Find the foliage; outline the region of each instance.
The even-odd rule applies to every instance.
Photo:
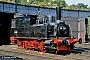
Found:
[[[81,10],[88,9],[87,6],[89,5],[84,5],[83,3],[79,3],[76,5],[74,4],[70,5],[70,9],[74,9]]]
[[[54,8],[58,6],[61,6],[62,8],[69,9],[82,10],[90,10],[90,6],[88,9],[88,5],[86,5],[83,3],[78,3],[77,5],[73,4],[69,6],[68,5],[64,0],[0,0],[0,1],[4,1],[8,2],[15,1],[15,3],[28,5],[41,6],[46,7],[50,7]]]

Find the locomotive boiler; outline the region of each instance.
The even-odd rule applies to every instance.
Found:
[[[30,28],[29,32],[30,32],[30,35],[29,35],[30,37],[37,37],[37,38],[40,37],[40,38],[51,38],[52,37],[53,38],[53,37],[69,37],[70,35],[69,35],[69,26],[64,23],[64,21],[58,21],[58,23],[55,23],[55,22],[53,23],[50,22],[50,23],[44,23],[42,22],[43,24],[36,24],[29,27]],[[40,21],[40,20],[39,20]],[[40,23],[41,23],[41,22]]]
[[[82,43],[82,39],[80,37],[79,41],[77,38],[71,37],[70,31],[71,33],[70,26],[66,24],[65,25],[65,21],[61,20],[61,9],[59,6],[56,10],[57,14],[57,19],[55,19],[55,16],[51,15],[53,14],[43,16],[41,15],[37,15],[35,19],[34,17],[33,19],[34,15],[32,16],[24,16],[24,15],[20,17],[17,17],[15,21],[16,21],[16,26],[15,31],[17,31],[16,35],[14,35],[14,33],[10,35],[13,35],[10,37],[11,43],[14,43],[14,41],[17,41],[17,45],[20,46],[24,47],[25,49],[38,50],[42,52],[50,52],[58,54],[59,52],[63,51],[72,52],[70,51],[74,48],[74,44],[77,42]]]

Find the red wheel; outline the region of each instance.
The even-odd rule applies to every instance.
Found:
[[[43,48],[41,46],[40,51],[43,52]]]
[[[26,51],[28,49],[25,45],[24,48]]]
[[[46,50],[42,47],[40,50],[41,52],[46,53]]]
[[[57,56],[58,55],[58,51],[56,51]]]
[[[41,51],[44,53],[46,53],[46,50]]]
[[[32,49],[33,52],[35,49]]]

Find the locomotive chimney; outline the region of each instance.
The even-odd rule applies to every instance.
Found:
[[[56,10],[57,20],[61,20],[61,7],[59,6],[60,7],[56,7]]]

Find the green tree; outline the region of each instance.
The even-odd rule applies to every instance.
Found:
[[[68,5],[65,1],[66,0],[29,0],[29,2],[26,1],[28,0],[15,0],[16,3],[28,5],[33,5],[46,7],[50,7],[54,8],[58,6],[60,6],[65,9],[73,9],[84,10],[88,10],[86,9],[90,10],[90,8],[87,8],[88,5],[86,5],[83,3],[78,3],[77,5],[73,4],[69,6]],[[0,1],[11,2],[13,0],[0,0]]]
[[[87,9],[87,6],[89,5],[84,5],[84,3],[79,3],[78,2],[77,7],[79,10],[82,9]]]
[[[21,0],[21,4],[26,4],[27,6],[27,0]]]
[[[10,2],[12,0],[0,0],[1,1]]]
[[[21,3],[21,0],[15,0],[15,3]]]
[[[59,2],[61,2],[60,5],[62,7],[66,7],[68,4],[63,0],[61,1]]]
[[[90,5],[88,9],[90,12]]]
[[[77,9],[77,5],[73,4],[68,7],[71,9]]]

